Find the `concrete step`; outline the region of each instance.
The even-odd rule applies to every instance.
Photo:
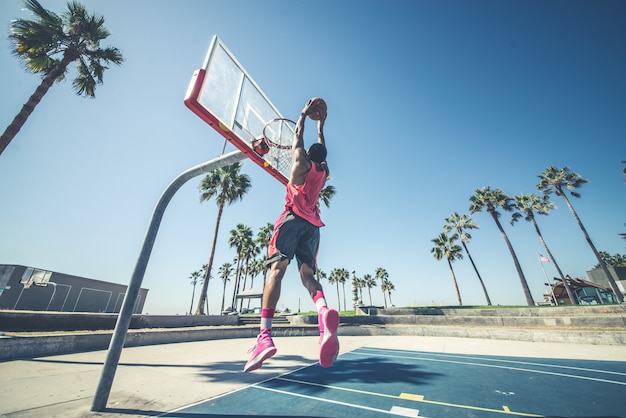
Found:
[[[260,316],[239,316],[239,325],[259,325],[261,320]],[[274,316],[272,323],[275,325],[279,324],[286,325],[290,323],[286,316]]]
[[[541,328],[553,328],[557,327],[579,329],[601,328],[626,330],[626,315],[565,316],[537,317],[523,316],[519,317],[505,316],[459,316],[405,315],[378,315],[372,316],[341,317],[342,323],[354,325],[381,324],[423,325],[446,326],[479,326],[502,327]]]
[[[596,305],[574,306],[563,306],[504,308],[500,307],[488,308],[474,308],[470,307],[462,308],[432,307],[398,308],[371,308],[365,307],[361,308],[365,314],[389,316],[392,315],[416,315],[439,316],[478,316],[483,317],[487,316],[510,317],[546,317],[583,316],[606,315],[626,315],[626,304],[620,304],[618,305]]]
[[[626,345],[626,331],[582,330],[501,328],[472,326],[377,325],[342,325],[338,332],[339,336],[426,336],[452,337],[563,343],[564,350],[569,349],[567,344]],[[113,331],[103,331],[49,335],[14,336],[8,335],[0,336],[0,361],[100,350],[107,350]],[[236,326],[196,327],[183,329],[129,330],[125,342],[125,347],[129,347],[195,341],[236,338],[257,338],[258,326]],[[316,325],[296,326],[279,326],[273,327],[272,335],[277,337],[318,336],[319,331]]]

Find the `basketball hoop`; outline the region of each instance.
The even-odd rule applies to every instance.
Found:
[[[264,126],[262,139],[264,140],[267,146],[277,148],[283,150],[291,150],[295,133],[296,123],[290,119],[282,118],[275,118],[270,121]]]

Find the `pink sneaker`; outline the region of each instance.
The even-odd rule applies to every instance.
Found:
[[[331,367],[337,356],[339,351],[339,343],[337,335],[337,331],[339,324],[339,315],[336,310],[327,308],[321,310],[318,317],[318,322],[320,330],[320,358],[319,362],[322,367],[326,368]]]
[[[258,336],[256,345],[248,351],[252,353],[250,359],[246,364],[243,371],[248,372],[253,371],[261,367],[264,361],[274,355],[277,351],[271,337],[271,329],[262,329]]]

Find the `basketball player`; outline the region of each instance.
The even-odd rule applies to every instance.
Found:
[[[338,353],[339,343],[336,332],[339,324],[339,315],[337,311],[327,307],[321,284],[314,277],[316,270],[316,259],[320,237],[319,229],[324,225],[320,218],[318,203],[318,196],[324,185],[329,172],[326,160],[327,153],[323,131],[326,115],[326,106],[322,99],[310,99],[305,106],[297,122],[292,149],[294,160],[287,189],[285,209],[276,222],[269,247],[267,264],[271,268],[263,293],[260,332],[250,358],[244,368],[245,373],[261,367],[264,361],[278,352],[271,338],[272,321],[280,295],[282,279],[291,260],[295,255],[303,285],[307,289],[317,308],[320,334],[320,349],[319,362],[321,366],[326,368],[332,365]],[[307,116],[318,120],[318,141],[306,151],[304,147],[304,124]]]

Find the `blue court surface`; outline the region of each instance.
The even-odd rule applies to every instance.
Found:
[[[315,364],[164,415],[168,417],[191,417],[212,416],[321,417],[360,418],[386,416],[421,417],[570,417],[593,418],[626,417],[626,362],[582,360],[548,359],[452,354],[371,348],[360,348],[341,355],[332,368],[324,369]]]

